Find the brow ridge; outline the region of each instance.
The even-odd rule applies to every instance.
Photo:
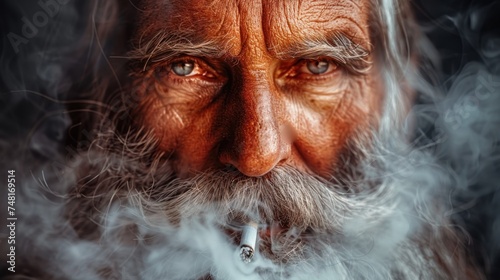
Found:
[[[370,51],[356,43],[345,34],[340,32],[336,32],[332,36],[328,36],[321,38],[306,39],[300,42],[295,43],[283,49],[278,51],[277,48],[271,48],[271,50],[277,58],[282,60],[295,59],[317,59],[325,57],[334,59],[339,64],[356,73],[362,74],[368,72],[371,67]]]
[[[128,52],[127,58],[130,60],[133,65],[140,65],[143,71],[147,70],[148,65],[154,63],[161,63],[181,54],[198,57],[209,57],[218,58],[224,56],[227,52],[226,48],[219,46],[221,45],[212,40],[205,40],[188,36],[185,34],[171,34],[164,32],[160,32],[147,41],[143,44],[139,44],[139,46]]]
[[[368,72],[371,67],[370,52],[360,45],[356,43],[343,33],[338,32],[330,36],[322,38],[307,39],[292,45],[283,50],[276,51],[276,48],[268,48],[273,56],[280,60],[299,59],[317,59],[326,57],[334,59],[336,63],[355,73],[362,74]],[[143,44],[140,43],[138,47],[129,52],[127,58],[131,60],[131,64],[141,68],[143,72],[147,69],[148,65],[167,61],[180,54],[197,57],[202,57],[219,58],[227,55],[228,49],[216,41],[197,38],[190,34],[185,33],[175,34],[164,32],[159,32],[153,36]]]

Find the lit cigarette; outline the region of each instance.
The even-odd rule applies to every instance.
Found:
[[[245,263],[249,263],[251,262],[254,255],[255,247],[257,239],[258,227],[258,225],[254,222],[250,222],[244,226],[243,227],[243,231],[240,244],[240,254],[241,260]]]

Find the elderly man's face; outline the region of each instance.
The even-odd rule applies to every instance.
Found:
[[[343,167],[341,159],[349,154],[348,142],[358,133],[376,125],[383,98],[370,54],[372,48],[369,31],[369,1],[342,0],[338,1],[187,1],[149,1],[145,4],[147,12],[138,22],[135,40],[142,48],[145,42],[156,39],[157,43],[146,46],[148,55],[141,73],[135,76],[134,85],[141,98],[138,118],[141,124],[153,130],[160,142],[160,147],[169,157],[178,176],[185,177],[203,170],[233,166],[246,176],[262,176],[278,165],[289,165],[303,172],[328,177]]]
[[[52,268],[48,274],[63,273],[52,278],[105,279],[331,279],[475,279],[465,273],[468,268],[461,237],[453,233],[455,225],[449,223],[450,214],[457,211],[449,205],[450,186],[457,183],[455,169],[441,163],[423,145],[441,151],[428,138],[410,144],[401,125],[412,82],[422,79],[414,70],[416,59],[417,34],[407,2],[392,0],[119,0],[94,2],[91,28],[98,38],[112,30],[110,40],[123,36],[130,44],[126,55],[130,80],[116,87],[115,81],[122,79],[122,68],[115,68],[92,82],[92,92],[107,104],[85,99],[83,110],[76,107],[80,102],[67,101],[68,111],[77,115],[68,131],[97,116],[102,118],[92,125],[92,144],[82,143],[61,174],[29,176],[18,197],[24,201],[19,235],[37,250],[17,256],[32,258],[40,269]],[[115,24],[122,24],[123,15],[133,15],[134,30],[115,33]],[[420,117],[438,115],[438,106],[424,107],[427,112]],[[111,25],[96,13],[100,7],[110,18]],[[54,264],[46,255],[56,255],[66,262]],[[27,165],[42,170],[38,160]],[[101,44],[90,44],[101,52]],[[83,86],[79,81],[71,89]]]

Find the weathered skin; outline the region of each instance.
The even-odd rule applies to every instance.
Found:
[[[136,78],[136,86],[141,94],[140,113],[138,117],[145,126],[152,129],[161,141],[160,147],[169,155],[178,176],[182,177],[211,168],[215,169],[231,165],[247,176],[262,176],[278,165],[289,165],[305,172],[327,177],[335,173],[341,155],[346,152],[346,143],[355,133],[377,124],[383,96],[375,65],[364,75],[349,72],[328,57],[319,57],[315,59],[329,62],[328,70],[321,74],[312,74],[306,64],[315,62],[297,57],[278,56],[294,46],[308,40],[327,38],[341,32],[368,51],[372,49],[369,31],[369,1],[342,0],[338,1],[169,1],[148,1],[143,4],[148,13],[142,14],[135,37],[137,41],[162,31],[211,42],[225,51],[222,57],[184,57],[180,54],[172,60],[152,65],[155,78]],[[171,68],[180,61],[190,60],[196,64],[188,76],[178,76]],[[370,54],[366,60],[373,60]]]

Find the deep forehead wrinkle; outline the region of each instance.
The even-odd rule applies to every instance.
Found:
[[[370,0],[339,0],[335,1],[323,0],[308,1],[290,0],[276,0],[272,1],[265,1],[266,5],[265,9],[274,12],[263,14],[264,30],[266,34],[266,43],[269,49],[275,50],[278,52],[283,52],[293,46],[305,41],[311,41],[314,37],[323,40],[328,38],[329,34],[343,34],[350,39],[356,44],[367,50],[371,49],[370,48],[368,18],[369,16]]]
[[[190,45],[206,45],[215,46],[227,56],[238,57],[246,48],[252,51],[271,55],[275,57],[288,51],[305,42],[318,41],[328,41],[331,34],[343,34],[354,42],[352,46],[356,45],[366,50],[370,50],[370,45],[368,33],[368,0],[344,0],[332,1],[324,0],[308,1],[290,0],[236,1],[204,0],[196,1],[192,0],[182,1],[175,0],[155,2],[154,10],[149,12],[145,21],[149,23],[143,32],[154,36],[152,32],[161,33],[170,33],[171,37],[185,38],[184,42],[191,51]],[[206,56],[212,56],[211,52]]]
[[[173,37],[184,37],[188,41],[194,40],[198,44],[202,42],[210,42],[211,45],[218,44],[220,49],[226,50],[234,55],[240,52],[241,48],[240,32],[240,15],[237,1],[205,0],[164,0],[160,1],[156,0],[145,0],[143,8],[146,12],[140,15],[139,28],[135,35],[135,41],[137,42],[139,36],[148,39],[160,33],[167,33]]]

